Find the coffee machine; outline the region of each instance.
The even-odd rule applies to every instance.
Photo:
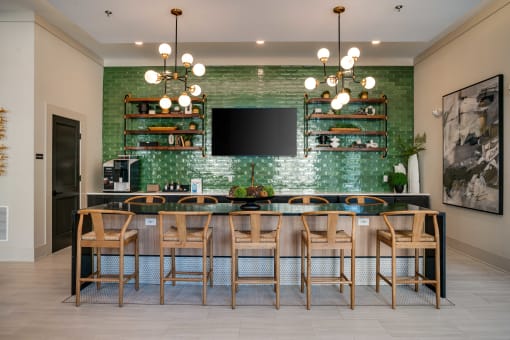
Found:
[[[103,192],[131,192],[139,190],[140,180],[140,163],[138,159],[115,159],[105,162],[103,166],[104,183]]]

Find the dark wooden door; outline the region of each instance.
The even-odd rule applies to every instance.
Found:
[[[52,251],[54,252],[71,245],[72,239],[73,212],[79,209],[80,187],[80,168],[79,164],[80,154],[80,122],[59,116],[53,114],[53,131],[52,148],[53,152],[52,173],[53,184],[52,191]]]

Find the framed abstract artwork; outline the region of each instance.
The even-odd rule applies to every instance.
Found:
[[[443,108],[443,203],[456,206],[502,215],[503,211],[503,75],[498,75],[443,96],[442,102]]]

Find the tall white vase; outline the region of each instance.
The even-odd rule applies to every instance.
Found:
[[[417,154],[416,154],[412,154],[408,159],[408,192],[411,193],[419,193],[420,191],[419,167],[418,156]]]

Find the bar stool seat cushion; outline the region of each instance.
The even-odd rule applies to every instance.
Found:
[[[189,228],[186,232],[186,242],[202,242],[204,234],[204,228]],[[176,227],[172,227],[163,234],[163,240],[166,241],[178,242],[179,240],[178,230]],[[206,239],[210,238],[213,230],[210,228],[207,229]]]
[[[252,242],[251,239],[251,232],[249,231],[236,231],[234,232],[235,242],[241,243],[245,243]],[[260,232],[260,243],[274,243],[276,240],[277,234],[276,230],[272,230],[274,231],[266,232]]]
[[[120,239],[121,232],[119,230],[115,229],[106,229],[108,230],[104,230],[104,240],[109,241],[119,241]],[[87,240],[89,241],[96,240],[96,232],[92,231],[82,235],[82,240]],[[124,240],[128,239],[136,235],[137,235],[138,231],[136,230],[127,230],[124,234]]]
[[[314,243],[326,243],[328,242],[327,231],[311,231],[310,234],[311,242]],[[348,234],[343,230],[338,230],[336,233],[335,238],[335,242],[351,242],[351,236]],[[307,241],[308,237],[307,232],[303,229],[302,234],[302,235],[305,241]]]
[[[411,230],[395,230],[395,242],[412,242],[413,235],[413,231]],[[433,242],[435,241],[434,236],[426,233],[422,233],[416,241],[427,242]],[[379,237],[389,241],[391,242],[391,232],[390,232],[386,230],[378,230],[377,232]]]

